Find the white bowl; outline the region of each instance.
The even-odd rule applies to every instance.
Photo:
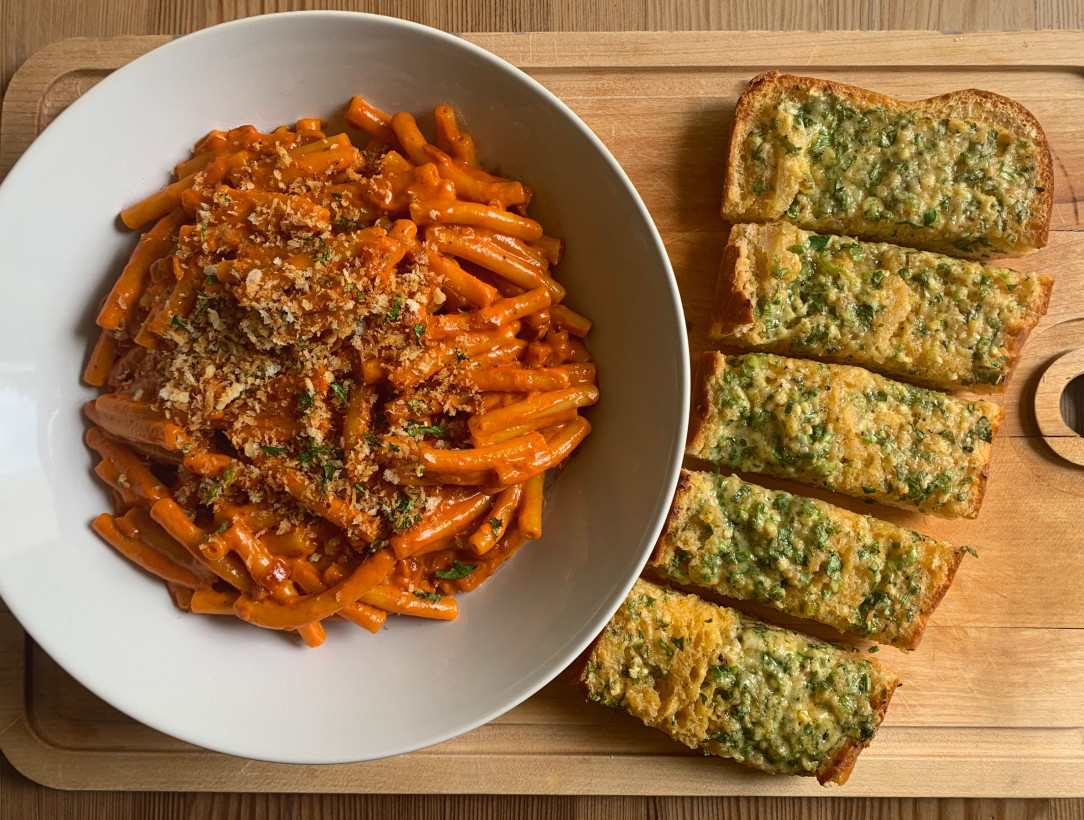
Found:
[[[687,345],[679,296],[662,242],[634,188],[599,140],[560,101],[517,69],[455,36],[395,19],[354,13],[320,12],[257,17],[212,28],[174,41],[122,68],[79,99],[36,140],[0,188],[0,510],[0,594],[33,638],[72,675],[104,700],[157,730],[214,750],[269,761],[304,763],[354,762],[411,751],[462,734],[511,708],[555,677],[600,630],[637,577],[656,538],[673,492],[685,436],[689,385]],[[543,539],[528,545],[479,590],[460,598],[460,617],[451,624],[396,618],[376,637],[344,623],[329,624],[327,644],[312,651],[289,637],[225,619],[182,614],[171,605],[164,586],[117,555],[88,529],[90,520],[109,507],[108,494],[91,471],[93,460],[82,442],[81,404],[96,393],[79,382],[95,331],[92,317],[137,237],[118,228],[117,212],[167,183],[167,172],[207,130],[249,123],[266,129],[305,116],[334,116],[355,93],[384,109],[425,113],[441,101],[456,105],[478,144],[482,161],[530,183],[537,193],[532,213],[567,243],[567,256],[556,272],[569,289],[568,303],[596,321],[589,343],[598,364],[602,400],[589,414],[595,430],[550,491]]]

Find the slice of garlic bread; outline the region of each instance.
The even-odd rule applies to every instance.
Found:
[[[702,588],[735,599],[757,601],[789,615],[822,623],[836,630],[906,649],[917,648],[930,616],[951,584],[966,551],[881,520],[851,512],[821,501],[767,489],[733,476],[683,470],[670,514],[649,565],[662,577],[675,583]]]
[[[977,259],[1024,255],[1046,244],[1052,207],[1052,163],[1050,149],[1040,124],[1028,110],[1013,100],[981,90],[958,91],[915,102],[907,102],[858,88],[818,79],[769,72],[754,78],[738,102],[730,141],[722,213],[731,222],[762,222],[786,219],[806,229],[845,234]]]
[[[1005,414],[1000,406],[986,401],[970,401],[888,379],[858,367],[787,358],[771,354],[728,356],[709,350],[699,359],[687,455],[738,470],[788,478],[845,494],[950,518],[977,516],[985,490],[993,437]]]
[[[770,773],[816,776],[821,783],[845,783],[860,753],[875,736],[899,679],[879,663],[792,631],[768,625],[732,610],[640,580],[591,648],[578,682],[590,700],[628,713],[691,748],[732,759]]]
[[[934,388],[984,393],[1003,391],[1030,332],[1046,312],[1053,282],[1046,274],[1026,273],[884,243],[870,243],[806,231],[784,222],[734,225],[723,256],[710,331],[711,338],[734,346],[858,365],[896,378]]]

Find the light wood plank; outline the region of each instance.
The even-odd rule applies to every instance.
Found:
[[[868,817],[1084,817],[1083,801],[877,800],[816,800],[613,798],[602,801],[588,798],[408,797],[358,798],[342,795],[295,797],[270,795],[70,794],[44,790],[22,777],[4,760],[0,766],[0,818],[109,817],[326,817],[428,817],[456,815],[486,817],[685,817]],[[937,27],[960,30],[969,28],[1084,27],[1084,5],[1063,0],[996,4],[974,0],[960,4],[873,2],[843,2],[834,7],[800,2],[730,3],[664,1],[618,5],[562,3],[495,4],[487,2],[421,2],[369,4],[371,10],[388,11],[455,30],[596,29],[764,28]],[[130,0],[91,0],[78,4],[54,0],[0,0],[0,17],[6,24],[0,35],[0,69],[5,87],[15,66],[36,47],[66,34],[181,32],[251,12],[283,9],[294,4],[240,2],[143,4]],[[689,236],[670,243],[687,246],[691,264],[710,257],[709,249]],[[1021,439],[1022,459],[1029,455],[1040,465],[1046,457],[1027,450],[1027,439]],[[1036,736],[1035,755],[1041,754],[1043,739]],[[938,617],[950,613],[951,596]],[[886,744],[903,735],[884,736]]]

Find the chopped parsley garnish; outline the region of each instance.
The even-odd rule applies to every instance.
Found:
[[[210,308],[217,307],[217,300],[202,290],[197,295],[197,315],[202,315]]]
[[[970,547],[966,546],[962,548],[965,552],[976,558],[978,557],[977,551]]]
[[[441,438],[446,438],[448,434],[446,427],[435,425],[424,425],[418,420],[411,419],[406,422],[406,432],[410,435],[416,437],[424,435],[432,435]]]
[[[830,235],[814,235],[809,237],[808,243],[811,248],[817,251],[822,251],[826,249],[831,239]]]
[[[325,446],[318,446],[310,440],[307,446],[298,453],[298,460],[303,464],[308,464],[315,461],[317,462],[329,453],[329,448]]]
[[[458,580],[464,578],[476,569],[476,565],[467,565],[455,560],[450,568],[445,570],[439,570],[434,573],[436,577],[449,580]]]
[[[401,493],[396,501],[394,507],[385,511],[385,516],[393,528],[398,532],[402,532],[421,520],[421,514],[414,511],[417,505],[416,497],[408,493]]]
[[[424,335],[426,329],[423,324],[417,324],[413,326],[413,330],[416,340],[419,345],[422,344],[422,339]]]
[[[388,540],[386,539],[377,538],[367,547],[362,549],[360,552],[363,557],[371,556],[388,545]]]
[[[331,384],[331,390],[342,403],[346,404],[349,399],[350,392],[353,386],[353,381],[348,379],[341,383],[335,382]]]
[[[230,526],[230,522],[228,520],[220,523],[216,529],[204,536],[204,542],[210,541],[214,537],[224,532]]]
[[[262,445],[261,449],[264,454],[271,457],[280,456],[287,452],[287,448],[278,446]]]
[[[992,443],[993,432],[991,422],[986,416],[982,416],[976,423],[975,428],[975,432],[981,440],[988,443]]]
[[[171,319],[170,324],[183,330],[187,332],[191,332],[190,328],[179,316],[175,315]]]
[[[222,474],[221,479],[201,483],[198,489],[198,493],[201,503],[206,504],[210,504],[221,492],[229,487],[233,483],[236,478],[236,470],[232,467],[227,467]]]
[[[837,554],[831,553],[827,561],[825,567],[825,572],[830,575],[840,573],[842,569],[842,564],[841,560]]]
[[[499,538],[504,522],[499,518],[494,517],[489,520],[489,524],[494,538]]]
[[[413,595],[421,599],[433,602],[438,602],[442,600],[442,596],[436,593],[418,590],[414,590]]]
[[[378,441],[375,435],[369,432],[364,432],[363,437],[366,442],[370,447],[374,447],[378,446]]]
[[[402,301],[401,297],[396,296],[392,304],[390,311],[386,314],[386,318],[393,321],[398,319],[402,308]]]
[[[353,485],[355,491],[358,496],[366,496],[367,492],[363,485],[359,481]]]
[[[467,355],[460,350],[461,349],[456,348],[455,353],[457,360],[462,361],[468,359]]]
[[[297,401],[299,409],[305,413],[310,413],[315,403],[315,395],[310,391],[306,389],[301,391],[298,395]]]

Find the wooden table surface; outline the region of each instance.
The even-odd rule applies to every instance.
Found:
[[[344,8],[400,16],[450,31],[611,30],[747,30],[926,29],[948,31],[1043,29],[1084,29],[1084,3],[1079,0],[953,0],[944,4],[930,0],[726,0],[365,0],[317,3],[304,0],[0,0],[0,88],[5,90],[14,72],[33,51],[64,37],[130,34],[182,34],[224,21],[260,13],[311,8]],[[0,756],[0,820],[96,820],[198,818],[202,820],[304,818],[514,818],[615,818],[649,817],[664,820],[706,820],[710,818],[877,818],[883,820],[942,817],[975,820],[981,818],[1084,819],[1084,801],[926,799],[922,800],[828,798],[815,800],[761,799],[542,797],[414,797],[150,793],[67,793],[44,788],[26,779]]]

